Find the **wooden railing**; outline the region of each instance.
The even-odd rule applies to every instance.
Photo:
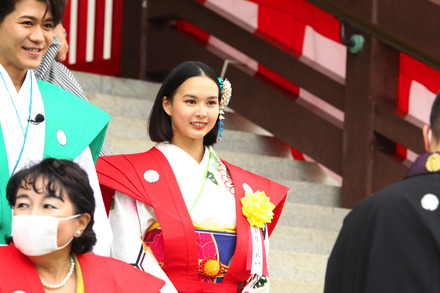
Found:
[[[391,7],[385,7],[384,1],[362,1],[362,6],[345,8],[337,1],[309,1],[338,17],[347,19],[349,34],[360,33],[366,38],[364,49],[358,55],[347,54],[346,80],[322,72],[318,66],[304,63],[285,47],[251,33],[193,0],[149,0],[147,6],[148,27],[146,57],[146,69],[148,76],[159,80],[178,63],[187,60],[200,60],[212,66],[217,72],[221,71],[224,61],[228,56],[210,49],[191,37],[176,30],[175,23],[177,19],[183,19],[237,49],[284,78],[322,99],[344,113],[344,124],[334,123],[322,110],[305,107],[289,97],[289,93],[244,66],[237,64],[229,65],[227,76],[234,84],[234,102],[230,104],[235,111],[271,132],[278,138],[306,154],[343,177],[341,206],[351,207],[372,193],[402,179],[409,166],[409,162],[395,155],[396,142],[418,154],[424,152],[420,121],[413,121],[396,110],[397,99],[399,52],[402,48],[413,57],[429,61],[430,65],[440,68],[440,61],[431,53],[440,51],[439,38],[431,43],[424,41],[417,47],[411,26],[414,21],[401,22],[405,32],[397,34],[392,23],[373,14],[373,2],[378,2],[385,13],[391,13]],[[434,16],[439,10],[438,5],[429,12],[424,3],[424,11]],[[402,7],[409,8],[408,3],[416,0],[404,0]],[[374,23],[373,19],[380,19],[384,23]],[[439,24],[429,32],[439,30]],[[389,35],[394,36],[391,41],[385,38]],[[406,47],[407,42],[414,44]]]

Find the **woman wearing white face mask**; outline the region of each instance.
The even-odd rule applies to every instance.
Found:
[[[96,241],[96,236],[92,229],[95,205],[93,191],[89,185],[87,173],[74,162],[62,160],[46,159],[39,164],[20,171],[12,176],[7,186],[7,198],[13,210],[12,231],[12,243],[8,246],[0,247],[0,292],[159,292],[164,282],[125,263],[111,258],[99,256],[89,253]]]

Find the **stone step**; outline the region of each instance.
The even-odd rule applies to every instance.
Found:
[[[148,121],[144,119],[122,117],[114,116],[110,121],[109,126],[107,132],[107,137],[114,137],[132,139],[136,140],[151,141],[148,134]]]
[[[269,255],[269,264],[268,262],[269,275],[285,280],[309,282],[323,283],[325,278],[325,272],[328,259],[328,256],[324,255],[312,254],[299,253],[288,251],[270,250]]]
[[[279,224],[274,230],[270,238],[270,251],[279,250],[301,253],[314,254],[329,255],[337,238],[339,231],[333,231],[298,227],[286,226]]]
[[[270,279],[271,283],[271,287],[270,292],[273,293],[320,293],[324,291],[324,286],[322,282],[312,282],[293,280],[287,280],[280,278],[271,276]]]
[[[110,95],[127,97],[144,99],[154,101],[161,85],[160,83],[144,81],[133,79],[124,78],[109,76],[86,73],[85,72],[73,71],[73,73],[86,94],[91,93],[98,93]]]
[[[325,206],[330,207],[336,207],[340,206],[341,196],[341,187],[325,184],[314,183],[301,181],[285,180],[277,180],[277,182],[290,188],[286,201],[289,202],[304,203],[304,204]]]
[[[342,226],[343,220],[350,210],[342,208],[320,206],[289,202],[285,202],[282,214],[277,225],[294,227],[309,228],[320,230],[335,231],[339,231]]]
[[[148,150],[152,147],[153,147],[155,143],[150,141],[133,139],[110,136],[107,136],[108,140],[113,150],[113,154],[130,154],[144,152]]]
[[[152,101],[148,100],[130,97],[124,97],[118,96],[99,93],[87,93],[87,97],[91,103],[108,113],[114,118],[123,117],[128,118],[143,119],[147,120],[149,116],[153,103]]]

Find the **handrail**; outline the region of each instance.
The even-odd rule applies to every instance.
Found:
[[[358,26],[380,42],[389,44],[396,49],[386,46],[385,54],[377,54],[378,45],[373,48],[367,43],[365,49],[370,54],[349,55],[352,77],[356,76],[357,80],[349,79],[344,82],[330,78],[318,70],[299,60],[268,40],[245,30],[193,0],[150,0],[148,7],[148,17],[151,27],[148,36],[149,44],[161,44],[160,48],[152,45],[148,49],[147,61],[149,74],[156,74],[170,70],[178,62],[192,58],[205,60],[221,69],[227,56],[221,56],[196,42],[185,34],[175,30],[174,19],[183,19],[234,47],[286,79],[304,88],[344,112],[346,120],[343,126],[334,124],[322,116],[322,112],[315,112],[299,100],[286,99],[286,92],[254,72],[250,72],[235,64],[229,64],[228,77],[246,86],[236,87],[233,109],[251,121],[259,124],[283,141],[305,153],[334,172],[344,177],[342,192],[343,206],[351,207],[363,198],[391,183],[401,179],[408,167],[407,162],[394,155],[394,144],[400,144],[419,154],[425,150],[420,138],[420,125],[396,112],[395,103],[397,88],[397,77],[391,80],[389,85],[377,80],[389,73],[397,75],[399,46],[404,46],[408,55],[419,54],[425,50],[412,50],[412,46],[393,35],[386,29],[382,29],[357,15],[326,0],[308,0],[354,26]],[[371,62],[391,64],[389,71],[380,66],[367,67]],[[435,57],[433,61],[440,69],[439,62]],[[169,58],[157,58],[166,53]],[[378,95],[379,88],[385,91]],[[390,40],[382,40],[389,36]],[[356,120],[358,116],[364,119]],[[381,74],[376,74],[379,69]]]
[[[385,43],[410,56],[417,59],[426,64],[440,71],[440,55],[428,52],[419,48],[411,43],[383,29],[378,25],[371,22],[353,13],[353,12],[342,6],[337,4],[330,0],[305,0],[316,6],[333,15],[339,19],[343,19],[347,23],[361,30]]]

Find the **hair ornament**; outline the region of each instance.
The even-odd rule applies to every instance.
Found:
[[[222,97],[221,95],[220,106],[219,104],[220,109],[224,109],[229,103],[231,99],[232,92],[232,88],[231,84],[228,79],[221,80],[223,79],[219,78],[218,77],[220,86],[221,93]]]
[[[225,119],[224,114],[225,114],[223,110],[229,103],[231,99],[231,95],[232,91],[231,83],[226,79],[223,80],[223,79],[219,77],[218,79],[220,88],[221,97],[219,107],[219,127],[218,132],[219,130],[219,135],[218,142],[219,140],[220,142],[223,137],[222,131],[223,132],[224,131],[223,127],[224,125],[225,124],[221,121]]]

